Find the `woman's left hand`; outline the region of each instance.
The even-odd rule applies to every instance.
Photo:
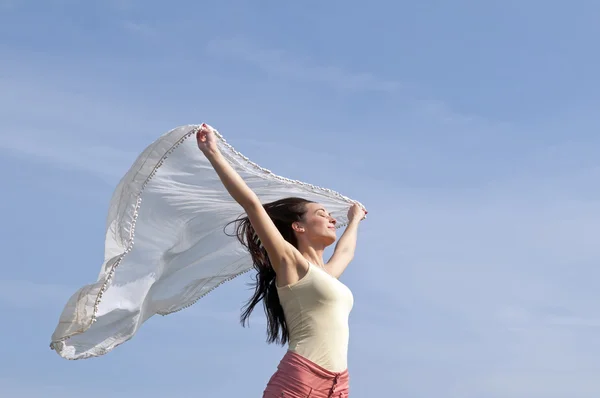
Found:
[[[359,204],[355,203],[350,208],[348,212],[348,217],[349,221],[358,220],[358,221],[363,220],[368,212],[361,206]]]

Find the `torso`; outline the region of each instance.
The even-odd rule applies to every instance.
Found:
[[[353,305],[353,296],[349,288],[318,266],[309,263],[306,275],[296,282],[282,287],[277,287],[280,301],[284,311],[289,334],[289,350],[294,352],[328,370],[335,372],[340,372],[347,369],[347,357],[349,337],[348,319]]]

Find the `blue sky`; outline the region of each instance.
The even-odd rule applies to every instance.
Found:
[[[104,357],[80,361],[64,361],[47,347],[63,305],[75,289],[96,279],[103,256],[104,223],[111,192],[139,152],[161,134],[178,125],[207,122],[217,128],[237,150],[278,174],[332,188],[367,205],[370,216],[361,228],[357,257],[342,279],[356,295],[351,320],[350,368],[353,397],[388,396],[419,398],[597,398],[600,394],[600,311],[598,307],[600,196],[599,54],[597,48],[599,3],[592,1],[386,1],[220,2],[109,0],[103,2],[0,0],[0,166],[4,173],[0,202],[4,218],[0,231],[3,253],[0,305],[4,317],[0,331],[0,396],[26,398],[174,397],[259,396],[283,353],[283,348],[267,345],[260,317],[246,330],[237,324],[240,307],[249,294],[246,276],[222,287],[184,312],[150,319],[132,340]]]

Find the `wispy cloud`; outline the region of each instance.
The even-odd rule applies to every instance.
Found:
[[[59,382],[43,381],[37,381],[33,384],[31,380],[20,380],[5,378],[0,378],[0,396],[6,397],[23,398],[77,398],[81,396],[79,389]],[[166,388],[142,386],[131,387],[125,386],[115,386],[112,382],[96,384],[85,395],[89,398],[103,398],[108,396],[116,398],[146,397],[151,398],[155,398],[167,396],[172,396],[179,397],[188,395],[176,388],[170,387]]]
[[[4,9],[6,10],[15,8],[17,5],[17,1],[15,0],[0,0],[0,9]]]
[[[278,34],[279,25],[262,26],[257,32],[245,19],[228,29],[218,16],[229,19],[231,4],[220,4],[203,27],[226,38],[209,42],[205,54],[189,52],[198,37],[165,30],[165,46],[152,46],[153,63],[138,45],[113,51],[113,36],[106,34],[101,46],[80,47],[66,42],[52,50],[55,41],[19,44],[0,55],[6,78],[0,80],[2,119],[0,154],[88,172],[114,184],[145,145],[176,123],[208,115],[236,148],[274,172],[358,195],[372,210],[360,233],[357,257],[343,278],[356,295],[352,314],[350,358],[354,396],[385,395],[395,396],[465,398],[597,398],[600,394],[598,359],[600,316],[597,291],[600,225],[597,105],[571,114],[544,110],[546,98],[539,98],[539,117],[504,109],[511,83],[519,85],[520,92],[538,92],[542,82],[526,75],[536,68],[541,71],[550,53],[525,58],[545,61],[534,65],[510,61],[492,45],[466,63],[440,63],[439,59],[473,49],[445,35],[448,25],[424,35],[408,23],[388,33],[407,38],[397,44],[415,57],[410,66],[402,56],[388,59],[405,65],[386,77],[359,58],[352,65],[323,60],[304,43],[281,35],[277,49],[235,35],[262,37]],[[239,328],[239,309],[251,293],[233,280],[185,311],[147,323],[134,341],[100,360],[74,367],[51,356],[41,356],[35,344],[14,344],[15,357],[0,380],[0,396],[66,398],[98,382],[92,365],[101,367],[105,380],[118,380],[124,374],[136,384],[125,393],[123,383],[91,389],[90,396],[188,396],[191,390],[208,396],[259,394],[281,354],[264,343],[264,318],[258,308],[250,330]],[[0,282],[0,304],[13,310],[6,316],[24,316],[41,309],[52,321],[74,288],[27,281],[33,267],[14,268],[11,281]],[[109,0],[113,18],[103,32],[112,33],[116,24],[140,45],[171,9],[149,5],[140,16],[138,0]],[[462,36],[464,14],[482,21],[494,12],[455,8],[452,31]],[[69,268],[88,267],[92,279],[97,273],[95,262],[76,258],[54,277],[56,284],[64,283]],[[148,383],[166,377],[179,378],[181,391],[149,391]],[[15,203],[15,222],[48,225],[19,203]],[[45,258],[60,258],[60,248],[50,246],[31,260],[44,265]],[[80,198],[68,198],[57,210],[68,217]],[[331,47],[331,59],[349,59],[352,49]],[[557,107],[577,106],[578,98],[557,95]],[[223,384],[221,376],[233,371],[244,383]],[[520,45],[509,32],[480,40],[505,38],[508,46]],[[22,338],[19,332],[6,327],[3,339],[10,342]],[[265,18],[289,19],[289,14],[276,7]],[[92,227],[72,239],[97,239]],[[346,94],[358,93],[348,105],[331,88]],[[40,346],[45,345],[53,323],[40,333]],[[252,90],[268,78],[272,81],[260,94]],[[72,234],[67,222],[49,228]],[[24,47],[36,52],[23,60],[17,55]],[[575,84],[552,77],[551,87]],[[95,214],[88,222],[100,226],[104,214]],[[289,88],[300,89],[298,98],[284,96]],[[8,253],[9,262],[20,262],[20,253]],[[205,374],[201,388],[194,384],[197,374]],[[372,33],[365,39],[376,44],[380,32]],[[156,358],[176,366],[156,367]],[[482,74],[464,77],[464,70],[478,71]],[[510,75],[497,75],[495,69],[512,71]],[[540,42],[536,48],[549,49],[552,44]],[[356,119],[368,124],[368,135]],[[464,69],[482,62],[487,67]],[[32,4],[4,0],[4,4]],[[299,55],[297,45],[308,48]]]
[[[66,301],[75,291],[74,289],[66,286],[49,283],[36,282],[24,280],[0,280],[0,302],[3,306],[21,310],[24,309],[36,309],[52,307],[54,309],[56,305]]]
[[[366,223],[360,242],[359,256],[346,277],[359,279],[349,281],[358,299],[353,324],[353,342],[371,340],[368,350],[356,344],[351,351],[367,363],[370,352],[389,352],[390,375],[372,375],[393,390],[424,397],[433,396],[442,388],[449,397],[563,398],[571,387],[578,397],[594,398],[600,386],[591,375],[597,353],[589,344],[597,345],[600,313],[595,305],[597,269],[600,247],[597,242],[600,208],[596,200],[581,194],[580,188],[593,184],[594,178],[580,179],[578,167],[570,167],[561,174],[549,169],[543,180],[538,173],[507,178],[500,184],[440,195],[403,187],[392,198],[372,197],[373,215]],[[354,364],[354,370],[369,378],[369,365]],[[436,379],[437,387],[427,385],[427,377]],[[357,394],[369,392],[361,385]],[[396,370],[403,378],[391,376]],[[524,374],[532,375],[530,384]],[[384,257],[391,249],[392,257]]]
[[[123,28],[130,33],[135,34],[142,37],[149,38],[156,36],[156,30],[149,25],[145,23],[137,22],[131,20],[127,20],[122,23]]]
[[[400,84],[396,81],[383,79],[367,72],[362,73],[354,71],[349,71],[337,66],[325,66],[308,59],[301,59],[284,51],[263,48],[247,40],[239,38],[216,39],[209,42],[206,49],[212,54],[238,59],[255,66],[266,73],[305,82],[324,84],[340,89],[362,91],[394,92],[400,88]]]
[[[15,61],[8,68],[11,78],[0,78],[0,90],[11,94],[0,99],[0,105],[6,114],[0,123],[0,152],[17,158],[45,163],[56,167],[91,173],[111,184],[115,184],[128,169],[144,147],[150,143],[160,131],[155,134],[150,133],[146,144],[138,145],[133,149],[127,135],[130,131],[142,132],[153,124],[144,122],[131,124],[131,120],[140,110],[133,105],[124,107],[116,100],[98,95],[100,84],[88,86],[86,91],[76,82],[71,80],[55,65],[48,68],[48,73],[54,75],[52,80],[39,78],[35,71],[19,71],[19,62]],[[97,92],[90,96],[88,92]]]
[[[58,167],[62,167],[91,173],[111,184],[115,183],[128,169],[138,154],[110,147],[81,142],[58,142],[54,140],[45,140],[36,134],[17,133],[12,135],[8,135],[0,137],[0,150],[18,157],[25,157],[36,161],[40,161]]]
[[[116,10],[121,12],[128,11],[132,10],[135,6],[136,2],[136,0],[108,0],[107,3],[110,7]]]

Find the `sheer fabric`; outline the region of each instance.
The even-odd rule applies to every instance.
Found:
[[[82,287],[73,294],[66,304],[52,337],[51,348],[66,359],[80,359],[103,355],[131,338],[147,319],[156,314],[165,315],[184,309],[225,282],[251,269],[251,258],[237,240],[224,232],[225,225],[242,214],[243,210],[230,196],[221,183],[215,171],[197,146],[195,134],[200,126],[187,124],[165,134],[145,149],[119,183],[110,201],[105,236],[105,258],[96,282]],[[278,176],[252,162],[237,151],[215,130],[221,152],[263,203],[290,196],[297,196],[323,203],[338,221],[338,227],[347,224],[347,210],[354,201],[332,190]]]

